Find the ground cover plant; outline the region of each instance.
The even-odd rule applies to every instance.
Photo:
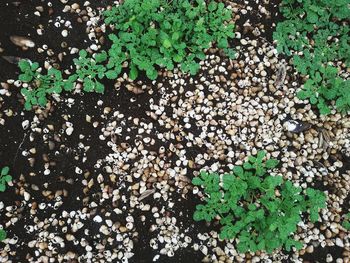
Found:
[[[12,176],[10,175],[9,174],[9,168],[10,167],[6,166],[2,168],[0,174],[0,192],[4,192],[6,189],[6,185],[12,180]],[[7,235],[5,230],[4,229],[0,229],[0,241],[4,240],[5,239]]]
[[[342,224],[344,228],[350,231],[350,213],[347,213],[344,217],[344,219],[343,224]]]
[[[6,166],[2,168],[0,175],[0,192],[4,192],[6,190],[6,186],[8,182],[9,183],[12,179],[12,177],[13,176],[9,175],[9,168],[10,167]]]
[[[283,0],[280,8],[286,20],[278,23],[274,34],[274,38],[277,42],[277,50],[282,53],[292,57],[294,66],[303,75],[308,77],[302,88],[298,93],[299,99],[308,99],[311,104],[317,105],[321,114],[329,114],[334,105],[339,112],[346,113],[350,110],[350,80],[348,74],[342,75],[340,72],[350,66],[350,30],[348,22],[350,18],[349,0],[338,0],[334,1],[322,0]]]
[[[238,238],[237,248],[241,252],[264,250],[270,253],[277,248],[284,247],[288,252],[292,246],[301,249],[302,244],[292,238],[297,229],[297,224],[302,221],[302,213],[309,212],[311,222],[317,222],[319,209],[325,207],[325,195],[320,191],[308,187],[304,193],[301,187],[294,186],[292,182],[284,180],[282,176],[269,174],[269,171],[278,165],[278,161],[274,159],[265,160],[265,151],[259,151],[256,157],[252,156],[241,166],[235,166],[231,173],[226,173],[222,175],[215,173],[201,172],[199,176],[192,179],[193,185],[202,186],[205,194],[205,204],[196,205],[196,211],[194,215],[194,221],[205,220],[209,222],[218,218],[221,226],[220,238],[229,240]]]
[[[50,68],[46,74],[42,74],[38,63],[33,63],[23,60],[19,62],[20,74],[19,79],[28,85],[22,89],[22,93],[26,100],[25,109],[31,109],[35,104],[45,108],[49,94],[60,94],[63,90],[70,91],[74,88],[74,84],[77,80],[83,83],[83,91],[104,93],[104,85],[99,81],[105,77],[109,79],[116,79],[122,71],[122,64],[128,61],[129,77],[133,80],[137,78],[140,71],[145,71],[147,77],[152,80],[157,79],[159,67],[173,70],[175,65],[179,65],[182,71],[195,75],[199,69],[199,61],[205,59],[205,50],[214,45],[222,49],[230,58],[234,58],[234,51],[229,47],[228,40],[234,37],[234,25],[231,21],[233,13],[222,4],[211,0],[208,4],[203,0],[190,1],[186,0],[176,0],[172,1],[162,0],[125,0],[122,4],[113,6],[110,10],[104,11],[105,23],[111,26],[112,30],[108,37],[111,42],[111,46],[108,50],[90,55],[84,50],[79,51],[79,58],[74,59],[75,72],[67,78],[62,77],[62,73],[56,69]]]
[[[230,48],[227,40],[234,37],[234,24],[230,22],[232,16],[232,12],[225,8],[224,4],[213,1],[209,1],[207,5],[204,0],[188,1],[190,0],[176,0],[172,1],[162,0],[126,0],[122,5],[113,7],[104,13],[106,17],[105,22],[113,26],[116,30],[116,34],[112,33],[109,36],[114,46],[109,52],[110,57],[116,57],[121,60],[115,62],[111,61],[106,67],[113,68],[116,73],[120,72],[122,63],[125,59],[129,61],[130,77],[134,80],[137,76],[139,71],[146,71],[146,75],[151,79],[155,79],[158,75],[156,66],[172,70],[176,64],[180,63],[181,70],[185,72],[189,72],[193,75],[197,73],[199,69],[198,60],[202,60],[206,57],[204,51],[214,44],[223,49],[232,58],[234,54]]]

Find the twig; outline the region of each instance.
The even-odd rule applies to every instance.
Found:
[[[14,159],[13,164],[13,168],[14,166],[18,156],[19,151],[21,148],[24,142],[30,131],[30,128],[24,135],[24,136],[18,148],[17,149]]]

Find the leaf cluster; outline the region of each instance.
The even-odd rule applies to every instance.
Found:
[[[9,175],[9,167],[6,166],[2,168],[0,174],[0,192],[4,192],[6,189],[6,184],[12,180],[12,177],[13,176]],[[0,229],[0,241],[2,241],[7,238],[6,237],[7,235],[5,230],[4,229]]]
[[[0,174],[0,192],[4,192],[6,189],[6,184],[12,180],[12,176],[8,174],[9,172],[9,167],[5,166],[7,167],[3,167]]]
[[[105,23],[111,25],[113,31],[108,37],[111,42],[110,49],[91,55],[84,50],[79,51],[79,57],[73,60],[75,65],[75,72],[67,78],[63,77],[61,72],[53,68],[48,69],[46,74],[41,73],[42,71],[38,63],[31,63],[26,60],[20,60],[19,65],[21,72],[19,79],[24,82],[29,84],[28,88],[24,88],[20,91],[25,98],[25,108],[29,110],[36,105],[43,107],[47,104],[48,97],[53,94],[60,94],[63,90],[70,91],[74,88],[74,84],[78,81],[83,82],[83,91],[104,93],[104,86],[100,81],[105,77],[112,80],[118,78],[122,70],[122,66],[127,60],[129,67],[129,77],[134,80],[138,77],[140,71],[144,71],[149,79],[155,80],[158,75],[157,66],[171,71],[176,64],[180,64],[182,71],[196,74],[199,69],[199,61],[205,58],[205,50],[215,43],[226,52],[228,56],[233,57],[235,53],[229,48],[228,39],[234,37],[234,25],[230,22],[232,14],[230,10],[225,8],[224,3],[218,3],[213,0],[208,4],[203,0],[192,1],[188,0],[126,0],[120,5],[115,5],[104,13]]]
[[[54,68],[48,69],[46,74],[42,74],[38,63],[32,63],[26,60],[21,60],[18,65],[22,73],[19,76],[19,80],[26,83],[30,83],[29,87],[23,88],[21,90],[22,95],[25,97],[25,109],[30,110],[34,105],[38,105],[42,107],[45,107],[47,103],[47,96],[53,94],[53,93],[60,94],[63,90],[67,91],[71,91],[74,86],[74,81],[77,79],[75,74],[71,76],[67,79],[63,79],[61,71]]]
[[[277,43],[277,50],[289,56],[293,56],[293,63],[297,70],[303,75],[308,76],[308,79],[302,89],[298,94],[299,99],[309,99],[310,103],[317,105],[321,114],[329,114],[333,105],[341,112],[345,113],[350,110],[350,81],[344,79],[339,76],[339,70],[334,66],[334,62],[341,61],[350,67],[350,29],[349,24],[350,12],[350,0],[338,0],[334,1],[324,0],[282,0],[281,10],[286,20],[277,24],[276,30],[273,35]]]
[[[84,50],[79,51],[79,58],[73,60],[76,66],[76,73],[75,73],[79,80],[83,82],[83,90],[87,92],[92,92],[94,91],[98,93],[104,93],[104,85],[97,79],[103,79],[105,75],[106,69],[102,63],[107,60],[107,53],[104,51],[100,53],[96,54],[94,58],[89,57],[87,52]]]
[[[4,241],[2,240],[6,239],[7,235],[6,231],[4,229],[0,229],[0,241]]]
[[[104,12],[105,18],[105,23],[110,25],[114,28],[114,32],[110,34],[109,38],[112,42],[112,47],[108,52],[110,59],[106,67],[113,70],[117,73],[120,72],[120,66],[125,60],[129,61],[129,75],[131,79],[137,78],[139,71],[145,71],[148,78],[153,80],[158,77],[156,66],[172,70],[177,63],[183,72],[189,72],[193,75],[197,73],[199,69],[198,60],[202,60],[206,57],[204,51],[209,48],[212,44],[216,43],[218,47],[224,49],[229,56],[233,56],[233,52],[229,48],[228,39],[234,37],[234,24],[230,23],[232,16],[231,11],[225,8],[224,4],[211,1],[207,5],[205,0],[198,0],[194,1],[186,0],[125,0],[122,4]]]
[[[345,229],[350,231],[350,212],[346,214],[344,219],[342,225]]]
[[[293,246],[299,249],[303,246],[299,241],[294,240],[292,236],[297,230],[297,225],[302,219],[302,213],[309,211],[310,220],[314,222],[318,220],[318,209],[325,207],[325,196],[322,192],[309,188],[303,193],[302,189],[293,185],[291,181],[285,181],[282,176],[271,176],[268,171],[278,166],[278,161],[273,159],[265,160],[265,151],[259,151],[256,157],[250,156],[242,166],[235,166],[231,172],[220,175],[216,173],[201,172],[198,177],[193,178],[192,183],[203,188],[205,195],[204,204],[198,204],[193,217],[195,221],[204,220],[209,222],[217,218],[221,225],[220,239],[239,239],[237,247],[240,252],[264,250],[271,252],[275,249],[284,246],[287,251]]]

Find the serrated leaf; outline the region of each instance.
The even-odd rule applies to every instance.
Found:
[[[28,74],[20,74],[19,76],[19,80],[27,83],[33,80],[33,76]]]
[[[169,39],[165,39],[163,42],[163,46],[167,49],[169,49],[172,45]]]
[[[197,177],[195,177],[192,179],[192,183],[195,185],[201,185],[205,182],[203,180]]]
[[[95,83],[95,91],[98,93],[104,93],[104,91],[105,89],[103,84],[97,81]]]
[[[265,164],[266,168],[269,169],[275,168],[279,163],[279,161],[274,159],[270,159],[266,161]]]
[[[29,71],[27,70],[31,70],[30,64],[29,61],[25,60],[20,60],[18,63],[18,65],[22,72]]]
[[[87,57],[87,53],[86,50],[80,50],[79,52],[79,56],[82,58],[86,58]]]
[[[105,76],[109,79],[116,79],[118,76],[117,72],[114,70],[109,70],[105,72]]]
[[[133,64],[131,64],[130,67],[130,71],[129,75],[130,79],[135,80],[138,76],[138,71],[137,67]]]
[[[102,52],[95,55],[95,61],[98,63],[102,62],[107,60],[107,53],[104,51],[102,51]]]

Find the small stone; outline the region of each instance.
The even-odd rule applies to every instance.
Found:
[[[93,44],[90,46],[91,50],[96,51],[98,50],[98,46],[95,44]]]
[[[242,45],[247,45],[248,44],[247,40],[243,39],[241,39],[240,42]]]
[[[312,246],[308,246],[306,250],[307,253],[313,253],[314,249],[315,248],[311,245]]]
[[[97,215],[93,218],[94,223],[95,222],[100,223],[102,222],[102,220],[101,216]]]
[[[77,3],[73,3],[71,6],[71,8],[75,10],[80,8],[79,4]]]
[[[333,258],[331,254],[327,254],[326,258],[326,262],[329,263],[329,262],[333,262]]]
[[[219,72],[223,72],[222,73],[226,71],[226,70],[223,66],[219,66]]]
[[[61,33],[61,34],[63,37],[67,37],[68,36],[68,32],[65,28]]]
[[[22,122],[22,127],[24,130],[28,129],[30,122],[29,124],[29,120],[26,120]]]
[[[34,47],[35,45],[35,43],[30,39],[25,37],[19,36],[10,36],[10,39],[14,44],[23,48],[27,48]]]
[[[30,197],[30,194],[28,192],[24,192],[24,199],[25,201],[29,201]]]
[[[66,130],[66,134],[69,136],[72,134],[74,130],[73,127],[68,127]]]
[[[336,238],[336,242],[335,242],[337,246],[342,247],[344,247],[344,243],[343,242],[340,238]]]

